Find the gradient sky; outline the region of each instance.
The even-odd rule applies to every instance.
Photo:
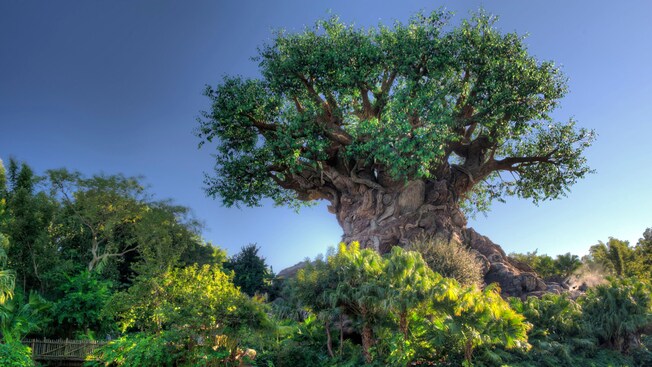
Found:
[[[204,238],[233,254],[248,243],[259,243],[263,254],[276,271],[322,252],[338,242],[342,231],[323,203],[295,214],[292,210],[268,205],[251,209],[223,208],[220,202],[206,198],[202,189],[203,172],[212,171],[211,147],[197,148],[198,139],[192,134],[200,111],[208,108],[209,100],[201,95],[205,84],[215,84],[225,75],[258,76],[257,65],[250,60],[259,45],[269,41],[273,30],[299,31],[331,13],[363,27],[405,20],[419,10],[431,11],[442,6],[456,13],[455,22],[481,7],[501,18],[497,26],[504,31],[530,35],[526,41],[531,53],[541,60],[555,60],[569,78],[570,92],[554,115],[559,119],[577,118],[579,125],[595,129],[599,138],[587,154],[590,165],[598,172],[573,187],[569,197],[537,205],[511,197],[506,204],[495,203],[490,214],[471,220],[468,224],[510,252],[566,253],[585,254],[590,246],[611,236],[635,242],[647,227],[652,227],[652,159],[650,139],[652,132],[652,2],[648,1],[396,1],[342,0],[320,1],[145,1],[123,0],[101,1],[30,1],[6,0],[0,1],[0,159],[16,158],[28,163],[39,173],[50,168],[68,167],[90,175],[101,172],[143,176],[155,197],[193,208],[196,217],[205,223]]]

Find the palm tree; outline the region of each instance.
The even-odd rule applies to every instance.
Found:
[[[384,302],[384,307],[398,315],[399,321],[399,329],[406,341],[409,336],[409,330],[408,317],[409,313],[425,302],[429,297],[432,284],[441,278],[430,269],[420,253],[413,251],[406,251],[396,245],[388,256],[385,272],[386,283],[390,286],[388,289],[388,294]]]
[[[589,290],[586,295],[581,301],[584,321],[605,346],[625,353],[631,347],[640,344],[640,334],[652,327],[652,286],[633,278],[621,280],[612,278],[609,284],[600,285]]]
[[[340,245],[338,253],[330,257],[328,263],[339,281],[336,288],[330,293],[333,304],[344,310],[348,314],[359,320],[361,325],[362,342],[363,354],[367,363],[371,363],[373,358],[370,349],[375,345],[374,326],[383,313],[382,303],[386,297],[383,277],[385,260],[375,251],[370,249],[360,250],[358,242],[354,242],[348,247],[344,244]]]
[[[32,292],[29,296],[26,303],[22,293],[18,293],[14,298],[0,306],[0,333],[4,342],[19,342],[24,336],[30,332],[38,329],[43,319],[43,312],[52,306],[52,305],[36,293]]]
[[[432,308],[440,310],[445,310],[443,320],[439,320],[435,325],[439,332],[449,333],[449,337],[457,338],[463,350],[465,362],[464,366],[472,366],[473,351],[478,347],[483,346],[502,345],[508,349],[515,348],[528,348],[527,335],[530,325],[526,321],[524,316],[516,312],[500,295],[500,289],[496,283],[489,285],[482,291],[475,287],[460,288],[456,281],[441,282],[439,291],[434,295]]]

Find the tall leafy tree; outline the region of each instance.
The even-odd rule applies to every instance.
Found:
[[[6,203],[7,216],[2,229],[9,239],[7,250],[10,265],[17,271],[18,282],[25,293],[29,288],[43,290],[44,284],[44,274],[53,267],[57,257],[57,246],[53,244],[50,238],[49,228],[58,208],[56,202],[44,192],[37,190],[37,185],[41,180],[27,164],[11,159],[9,163],[8,176],[8,185],[4,187],[4,199]]]
[[[100,175],[86,178],[77,172],[71,172],[64,169],[47,171],[54,195],[57,195],[64,204],[68,215],[82,231],[79,236],[84,238],[88,244],[87,248],[80,249],[87,264],[87,270],[91,272],[111,259],[120,258],[126,254],[137,250],[139,243],[133,234],[134,224],[140,220],[147,209],[144,189],[136,178],[128,178],[120,175],[108,176]]]
[[[6,173],[2,160],[0,160],[0,305],[4,304],[7,300],[12,297],[15,286],[15,271],[6,268],[7,264],[7,259],[6,248],[8,248],[9,244],[8,238],[3,233],[3,231],[6,227],[7,218],[6,205]]]
[[[205,91],[212,103],[196,130],[202,143],[217,143],[215,175],[206,179],[208,195],[221,198],[225,205],[259,205],[264,197],[280,204],[297,205],[319,199],[330,201],[330,209],[344,230],[343,242],[359,241],[363,247],[372,247],[385,252],[393,245],[409,242],[423,233],[461,236],[466,222],[460,206],[466,198],[481,209],[492,199],[502,200],[511,195],[538,201],[564,196],[573,184],[590,172],[582,152],[592,143],[594,132],[576,127],[574,121],[556,122],[550,114],[567,91],[566,79],[552,61],[539,61],[528,52],[521,36],[498,31],[493,17],[481,13],[455,27],[447,27],[448,15],[441,12],[415,15],[408,23],[362,29],[344,24],[335,18],[319,22],[315,27],[298,34],[279,32],[271,43],[259,48],[260,78],[226,77],[220,84]]]
[[[632,270],[635,274],[637,276],[642,279],[652,280],[652,228],[647,228],[643,234],[643,237],[639,239],[634,249],[634,264],[632,264]]]
[[[589,251],[592,260],[605,267],[607,270],[612,272],[619,277],[632,275],[630,267],[632,262],[632,257],[633,253],[628,241],[622,241],[612,237],[605,243],[599,240],[599,243],[591,247]]]

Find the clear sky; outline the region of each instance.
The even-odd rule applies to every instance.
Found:
[[[457,13],[455,21],[482,7],[501,18],[497,26],[504,31],[530,35],[526,42],[531,53],[541,60],[555,60],[569,78],[570,92],[555,114],[561,121],[573,116],[581,125],[597,130],[598,140],[588,152],[589,163],[598,172],[575,186],[568,198],[536,205],[510,197],[507,204],[495,204],[487,217],[480,216],[468,224],[510,252],[535,251],[552,255],[568,252],[584,255],[590,246],[611,236],[635,242],[647,227],[652,227],[652,67],[652,1],[411,1],[348,0],[314,1],[299,0],[259,1],[138,1],[134,0],[34,1],[4,0],[0,2],[0,159],[16,158],[28,162],[39,174],[50,168],[68,167],[89,174],[101,172],[143,176],[158,199],[172,198],[176,203],[191,207],[197,218],[205,223],[204,238],[233,254],[248,243],[259,243],[263,254],[276,271],[319,253],[338,242],[342,231],[323,203],[295,214],[292,210],[268,205],[251,209],[223,208],[220,202],[206,198],[202,189],[203,172],[212,170],[211,148],[197,149],[198,139],[192,134],[199,111],[208,108],[208,100],[201,95],[205,84],[215,84],[225,75],[257,76],[257,65],[249,59],[260,45],[269,40],[274,29],[298,31],[333,13],[362,27],[405,20],[419,10],[431,11],[442,6]]]

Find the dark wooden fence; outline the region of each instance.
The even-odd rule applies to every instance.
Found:
[[[32,350],[32,359],[36,361],[51,362],[59,361],[64,362],[82,362],[86,360],[88,356],[96,349],[106,344],[106,342],[95,341],[67,340],[51,340],[45,339],[41,340],[31,339],[23,340],[23,344],[29,346]]]

